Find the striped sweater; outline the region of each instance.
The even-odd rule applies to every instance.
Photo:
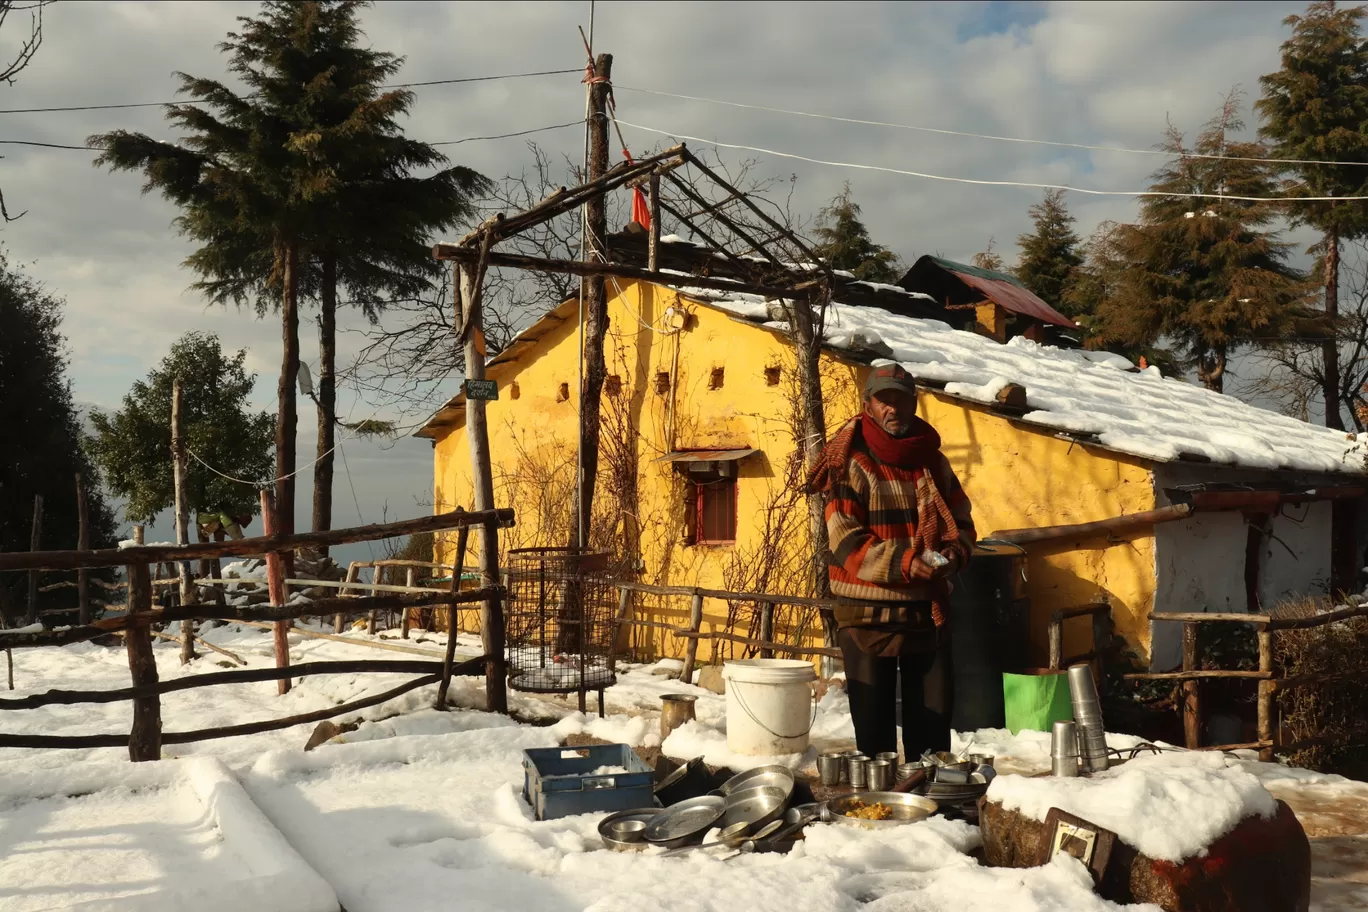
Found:
[[[947,580],[923,580],[915,575],[913,562],[927,545],[951,558],[956,570],[966,565],[976,538],[969,501],[947,460],[939,451],[929,469],[907,469],[879,461],[856,434],[844,476],[833,485],[825,512],[830,545],[829,576],[832,592],[843,599],[869,603],[931,601],[933,618],[937,626],[945,622],[942,606],[949,591]],[[919,530],[918,489],[922,488],[923,517],[937,491],[957,527],[953,540],[943,541],[941,523],[933,530]],[[872,608],[837,610],[837,619],[841,626],[898,623],[902,612]],[[924,542],[928,534],[936,540]]]

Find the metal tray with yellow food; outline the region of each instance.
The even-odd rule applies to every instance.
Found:
[[[938,804],[933,800],[916,794],[875,791],[868,791],[843,796],[829,800],[822,818],[834,823],[871,829],[879,829],[913,823],[927,818],[938,811]]]

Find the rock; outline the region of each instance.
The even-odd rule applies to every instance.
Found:
[[[1148,858],[1123,842],[1116,843],[1107,872],[1098,891],[1103,898],[1119,903],[1152,903],[1169,912],[1307,912],[1310,898],[1310,844],[1298,819],[1287,804],[1279,800],[1274,818],[1249,817],[1209,847],[1206,854],[1177,864]],[[1043,822],[1031,820],[986,800],[980,802],[980,820],[986,864],[1001,867],[1029,867],[1037,864],[1045,835]]]
[[[344,723],[340,725],[330,720],[324,720],[317,725],[304,748],[305,753],[311,751],[320,745],[340,735],[356,730],[359,726],[359,722]]]
[[[696,685],[701,688],[720,695],[725,693],[725,683],[722,666],[714,665],[704,665],[699,670]]]

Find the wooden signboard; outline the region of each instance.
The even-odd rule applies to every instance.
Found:
[[[492,380],[465,380],[464,389],[467,399],[471,400],[494,401],[498,399],[498,389],[497,382]]]

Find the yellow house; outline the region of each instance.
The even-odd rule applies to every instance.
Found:
[[[1003,342],[935,320],[907,316],[905,305],[926,297],[882,286],[886,306],[832,304],[828,310],[821,367],[829,433],[860,409],[863,379],[871,363],[896,359],[924,385],[919,411],[942,435],[944,449],[971,499],[981,539],[996,531],[1092,524],[1188,502],[1197,509],[1183,520],[1110,529],[1065,529],[1028,548],[1031,658],[1043,664],[1047,618],[1057,609],[1108,601],[1118,635],[1143,659],[1165,668],[1178,661],[1178,632],[1149,622],[1150,610],[1244,611],[1295,594],[1329,590],[1332,572],[1332,525],[1352,538],[1338,559],[1351,577],[1361,565],[1350,502],[1364,465],[1344,435],[1256,408],[1105,353],[1061,350],[1021,338]],[[795,443],[796,362],[778,315],[761,297],[611,279],[599,474],[590,541],[625,560],[621,570],[646,583],[805,594],[808,531]],[[497,504],[516,510],[516,527],[503,534],[502,548],[565,545],[576,469],[578,364],[577,301],[572,298],[537,320],[489,363],[500,394],[487,408]],[[416,433],[433,441],[435,509],[471,505],[471,467],[464,422],[464,397],[456,396]],[[710,607],[704,627],[726,625],[725,607]],[[678,655],[679,642],[662,635],[653,645]],[[1069,632],[1065,653],[1089,648]],[[449,559],[450,541],[438,541],[438,560]],[[1231,492],[1258,493],[1258,504]]]

